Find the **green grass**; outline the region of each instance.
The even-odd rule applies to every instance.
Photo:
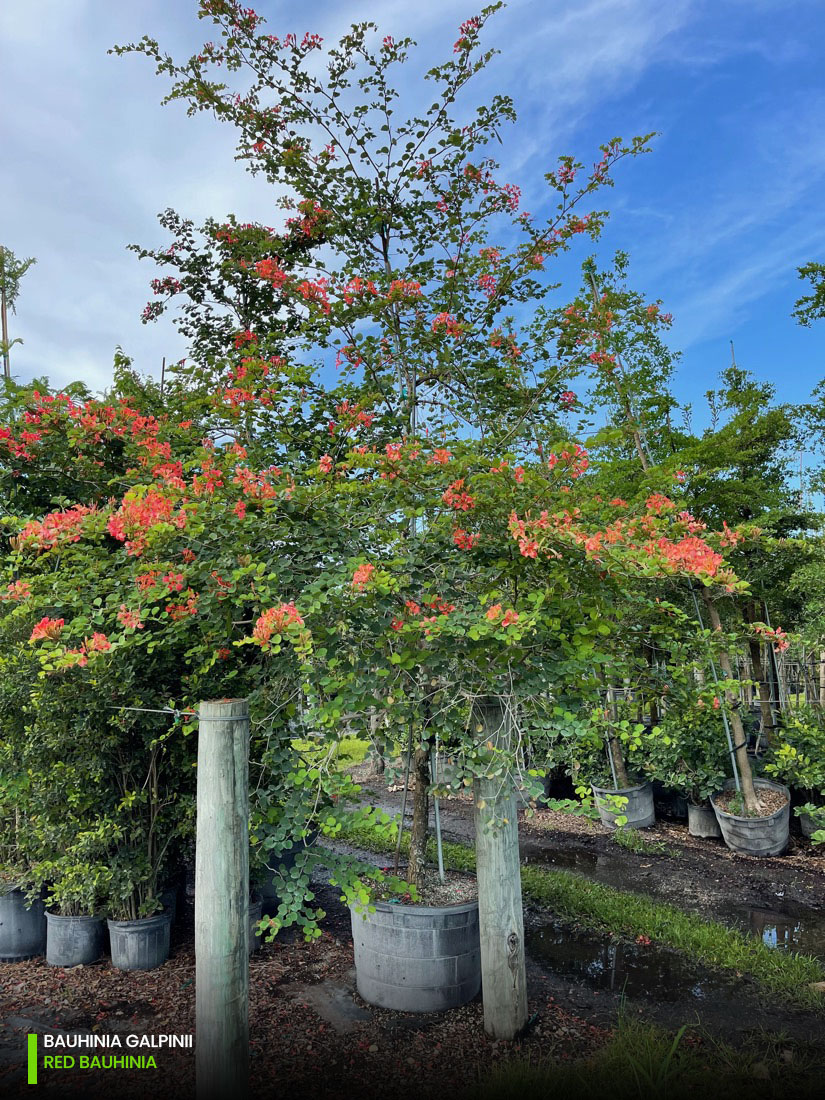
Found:
[[[615,830],[613,834],[614,842],[625,849],[638,854],[651,855],[666,855],[674,858],[677,854],[661,841],[653,841],[644,836],[640,830],[625,826]]]
[[[766,945],[760,940],[671,905],[590,881],[567,871],[542,869],[534,865],[522,865],[521,874],[523,896],[550,910],[559,918],[591,929],[634,939],[641,934],[676,950],[707,966],[730,970],[754,979],[767,991],[809,1008],[824,1008],[822,995],[808,987],[825,979],[825,971],[818,959],[802,954],[781,952]],[[359,826],[342,832],[341,838],[370,851],[384,853],[388,851],[386,842],[370,826]],[[475,852],[467,846],[449,842],[443,842],[445,865],[456,870],[475,871]],[[402,851],[408,851],[409,838],[407,833],[402,839]],[[429,855],[435,860],[435,844],[431,839]]]
[[[655,1097],[670,1100],[692,1100],[700,1093],[736,1100],[741,1097],[769,1100],[791,1096],[800,1100],[821,1096],[821,1078],[816,1070],[817,1054],[797,1045],[790,1064],[785,1060],[788,1044],[778,1036],[756,1036],[735,1048],[702,1034],[700,1047],[694,1046],[695,1036],[686,1036],[683,1028],[673,1037],[657,1027],[620,1015],[618,1026],[610,1041],[591,1057],[573,1062],[543,1058],[536,1060],[513,1059],[494,1068],[482,1083],[465,1095],[465,1100],[547,1100],[604,1097],[614,1100],[647,1100]]]
[[[337,745],[334,756],[334,766],[339,771],[346,771],[363,762],[370,748],[370,742],[356,737],[344,737]],[[291,743],[296,750],[304,753],[307,758],[317,762],[329,757],[331,752],[328,745],[319,746],[308,740],[295,738]]]

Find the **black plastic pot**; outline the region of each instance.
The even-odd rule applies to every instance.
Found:
[[[64,916],[46,912],[47,936],[46,959],[48,964],[61,967],[70,967],[92,963],[104,955],[105,929],[103,918],[91,916]]]
[[[107,923],[109,928],[112,963],[119,970],[146,970],[153,969],[163,964],[168,959],[170,946],[170,932],[171,920],[167,911],[143,919],[122,921],[109,919]]]
[[[17,888],[0,886],[0,962],[24,961],[46,953],[46,920],[43,899],[37,898],[29,905],[23,890]]]

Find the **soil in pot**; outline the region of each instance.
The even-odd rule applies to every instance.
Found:
[[[733,781],[728,780],[723,791],[711,797],[711,804],[714,808],[724,841],[731,850],[744,854],[759,856],[781,855],[786,849],[789,838],[790,804],[790,792],[784,785],[758,778],[753,781],[764,812],[759,816],[747,816],[740,807],[740,800]]]
[[[121,970],[147,970],[156,968],[165,962],[169,957],[171,920],[167,911],[144,919],[121,921],[109,919],[107,923],[110,937],[112,965]]]
[[[477,995],[481,986],[478,900],[453,900],[478,890],[474,882],[461,876],[450,876],[447,884],[423,888],[428,901],[433,894],[454,899],[443,904],[415,904],[376,900],[373,914],[350,909],[358,991],[365,1001],[383,1008],[407,1012],[435,1012],[465,1004]]]
[[[650,782],[645,782],[632,787],[616,789],[604,788],[592,785],[596,805],[602,824],[609,829],[617,828],[616,819],[619,815],[627,818],[625,827],[639,829],[653,826],[655,822],[653,791]],[[613,800],[617,796],[626,800],[618,810]]]
[[[0,886],[0,962],[24,961],[46,953],[46,919],[43,899],[37,898],[29,905],[23,890],[14,887]]]
[[[47,912],[47,937],[46,960],[48,964],[66,968],[95,962],[104,954],[105,928],[103,919],[92,916],[65,916]]]

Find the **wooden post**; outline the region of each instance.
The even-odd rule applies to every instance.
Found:
[[[249,1052],[248,1021],[249,784],[248,779],[249,715],[246,699],[202,702],[199,709],[195,905],[196,986],[196,1080],[198,1100],[241,1100],[248,1095]]]
[[[512,778],[506,774],[479,778],[474,781],[476,852],[478,886],[484,1026],[487,1034],[496,1039],[513,1039],[525,1026],[528,1016],[516,796]],[[481,729],[478,737],[503,751],[510,750],[511,732],[510,713],[498,697],[488,696],[475,700],[474,721]]]

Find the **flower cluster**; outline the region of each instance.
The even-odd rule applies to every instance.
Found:
[[[478,543],[481,538],[481,534],[471,534],[461,528],[456,528],[453,533],[453,540],[456,546],[464,550],[470,550]]]
[[[773,628],[761,623],[755,623],[753,627],[754,632],[767,641],[772,642],[776,651],[781,652],[788,649],[790,644],[790,640],[786,632],[781,628]]]
[[[293,624],[299,627],[303,627],[305,622],[292,601],[268,609],[258,618],[253,629],[253,637],[261,646],[266,646],[274,635],[280,634],[288,627]]]
[[[86,517],[93,512],[95,508],[76,505],[69,510],[49,513],[40,520],[32,520],[23,527],[18,537],[18,546],[39,550],[47,550],[56,546],[80,541]]]
[[[513,609],[509,609],[504,612],[501,604],[493,604],[488,609],[486,613],[486,618],[491,622],[498,623],[505,628],[517,622],[519,618],[519,614]]]
[[[156,527],[162,524],[173,524],[181,530],[186,524],[185,513],[181,510],[174,514],[174,505],[171,499],[154,488],[149,488],[144,495],[139,495],[137,491],[131,491],[126,494],[118,510],[111,515],[107,523],[107,531],[117,540],[125,543],[127,553],[133,556],[140,556],[146,547],[149,533]]]
[[[373,575],[375,571],[375,566],[369,563],[365,563],[357,567],[353,575],[351,585],[357,590],[362,591]]]
[[[468,511],[474,507],[475,502],[475,498],[463,490],[464,483],[464,479],[457,479],[446,489],[442,495],[442,499],[444,503],[455,510]]]
[[[46,639],[53,640],[60,636],[65,624],[65,620],[61,618],[54,619],[47,616],[41,619],[35,626],[32,631],[29,641],[33,642]]]

